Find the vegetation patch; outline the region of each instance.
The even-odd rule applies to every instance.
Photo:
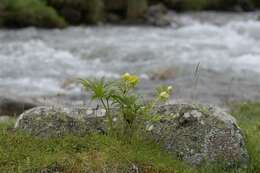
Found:
[[[248,103],[240,104],[233,106],[233,114],[237,119],[240,126],[246,137],[246,142],[248,151],[251,159],[249,168],[248,168],[247,172],[252,173],[259,173],[260,171],[260,102],[256,102],[258,103]]]
[[[0,2],[0,5],[2,9],[0,16],[0,18],[3,21],[4,25],[14,27],[24,27],[28,26],[45,27],[49,28],[58,27],[62,27],[66,26],[66,22],[64,21],[62,17],[60,17],[52,7],[47,6],[45,2],[44,1],[36,0],[5,0]]]
[[[66,136],[62,138],[50,139],[42,139],[29,136],[21,132],[15,132],[11,129],[13,123],[0,126],[0,170],[4,172],[16,173],[17,172],[38,172],[41,170],[58,170],[64,172],[103,172],[104,169],[107,172],[125,172],[132,169],[138,169],[143,171],[141,172],[173,172],[176,170],[191,171],[192,169],[187,167],[182,163],[173,159],[167,154],[161,151],[159,147],[151,142],[146,142],[137,139],[129,144],[121,140],[103,135],[99,135],[95,134],[81,137],[79,136]]]
[[[251,159],[248,168],[236,170],[226,170],[221,168],[221,166],[208,166],[196,169],[192,168],[177,160],[170,155],[161,150],[157,144],[143,139],[138,135],[133,136],[130,141],[124,138],[115,136],[97,134],[93,134],[84,136],[67,136],[60,138],[43,139],[27,135],[22,132],[13,130],[14,120],[0,124],[0,170],[7,173],[51,171],[58,171],[67,173],[82,172],[102,172],[104,171],[113,173],[133,171],[138,169],[140,172],[159,173],[218,173],[222,172],[239,173],[256,173],[260,172],[260,109],[260,103],[246,103],[233,106],[233,114],[237,119],[240,126],[246,137],[246,143]]]

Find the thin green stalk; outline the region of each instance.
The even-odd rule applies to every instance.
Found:
[[[107,106],[105,103],[103,99],[101,98],[100,100],[102,104],[106,111],[106,115],[108,118],[109,129],[112,131],[113,131],[113,125],[112,118],[110,113],[110,109],[108,101],[108,99],[106,99]]]

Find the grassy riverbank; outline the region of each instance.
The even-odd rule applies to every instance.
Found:
[[[243,1],[235,0],[232,1],[216,0],[209,1],[205,0],[182,0],[178,1],[174,0],[103,0],[76,0],[74,1],[66,0],[0,0],[0,27],[15,27],[15,28],[31,26],[47,28],[62,28],[68,25],[91,24],[96,24],[109,22],[116,23],[144,23],[147,19],[147,12],[150,6],[157,4],[163,4],[166,9],[178,11],[210,10],[227,11],[251,11],[259,8],[260,4],[258,0],[247,0]],[[156,10],[151,10],[153,14],[150,17],[154,15],[161,15],[157,8]]]
[[[174,159],[166,153],[161,151],[159,147],[151,142],[144,141],[136,139],[130,144],[118,139],[100,135],[93,135],[82,137],[68,136],[58,139],[48,139],[48,140],[31,137],[20,132],[14,132],[11,127],[13,127],[14,121],[9,121],[11,122],[0,125],[0,170],[7,173],[34,172],[41,170],[59,171],[68,173],[83,172],[124,172],[138,168],[139,172],[156,173],[154,172],[169,173],[213,173],[226,172],[223,170],[206,168],[196,169],[191,168],[181,162]],[[247,103],[233,106],[233,114],[237,119],[246,136],[247,147],[250,154],[251,160],[249,167],[244,170],[236,170],[230,172],[253,173],[260,172],[260,103]]]

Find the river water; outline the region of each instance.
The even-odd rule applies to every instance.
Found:
[[[260,21],[256,21],[260,13],[242,13],[238,14],[205,12],[201,13],[172,14],[172,27],[163,28],[149,27],[104,26],[92,27],[72,27],[62,30],[48,30],[29,28],[18,30],[0,30],[0,89],[1,95],[7,95],[27,97],[43,97],[68,96],[79,99],[81,94],[80,87],[69,82],[79,77],[98,77],[105,76],[109,78],[116,78],[125,72],[135,73],[141,76],[143,80],[140,90],[150,93],[155,85],[163,83],[173,85],[175,92],[173,100],[182,99],[186,100],[193,99],[206,103],[221,104],[230,100],[258,100],[260,96]],[[170,76],[162,81],[159,77],[154,80],[149,80],[155,74],[159,76],[166,71]],[[197,73],[193,71],[199,66]]]

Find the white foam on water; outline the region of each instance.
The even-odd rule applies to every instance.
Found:
[[[237,16],[235,20],[226,21],[221,24],[215,24],[210,21],[195,20],[192,16],[187,15],[181,18],[182,26],[178,28],[127,27],[113,27],[109,26],[101,27],[73,27],[63,30],[41,30],[32,28],[15,31],[0,30],[0,89],[15,90],[20,93],[33,94],[49,94],[61,92],[65,92],[61,86],[64,80],[80,77],[87,77],[92,76],[99,77],[103,76],[115,78],[119,77],[121,73],[128,72],[139,74],[143,78],[148,78],[150,72],[169,67],[175,67],[186,68],[186,66],[196,66],[199,62],[202,68],[219,72],[232,71],[233,75],[237,75],[243,77],[245,71],[260,74],[260,22],[250,17]],[[217,17],[222,14],[212,14]]]

